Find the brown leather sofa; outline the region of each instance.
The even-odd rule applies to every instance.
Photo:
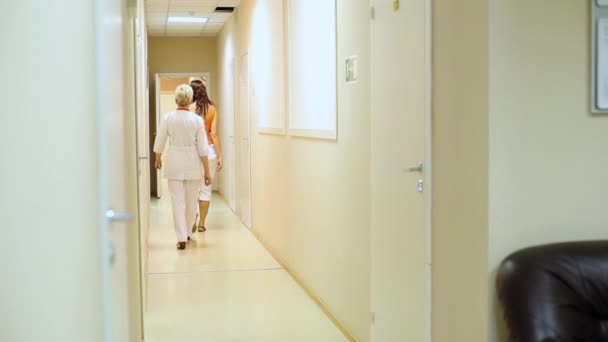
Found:
[[[534,247],[521,250],[510,255],[504,260],[499,269],[496,282],[497,291],[510,337],[509,341],[516,342],[595,342],[608,341],[608,241],[595,241],[591,242],[575,242],[554,244]]]

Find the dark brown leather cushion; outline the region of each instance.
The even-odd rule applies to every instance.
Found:
[[[584,342],[593,342],[608,341],[608,241],[592,241],[554,244],[529,248],[514,253],[505,259],[499,269],[497,277],[497,292],[504,311],[504,316],[510,335],[510,341],[523,342]]]

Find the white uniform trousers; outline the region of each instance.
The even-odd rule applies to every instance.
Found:
[[[173,180],[169,179],[168,184],[171,194],[173,212],[174,226],[178,242],[186,242],[188,237],[192,236],[192,227],[195,223],[198,206],[197,199],[201,182],[201,180]]]

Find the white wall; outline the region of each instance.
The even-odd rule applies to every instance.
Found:
[[[2,77],[0,100],[4,105],[1,115],[3,132],[0,136],[2,159],[0,170],[0,211],[2,231],[0,246],[0,267],[3,271],[0,287],[0,340],[26,342],[49,341],[102,341],[100,257],[97,203],[96,131],[94,59],[94,2],[77,0],[43,1],[21,0],[3,3],[0,15],[0,41],[3,45],[0,57],[0,73]]]
[[[338,0],[338,60],[342,61],[352,54],[359,54],[359,83],[347,85],[344,81],[343,67],[338,67],[338,141],[329,141],[258,134],[255,125],[257,119],[253,110],[252,125],[252,167],[253,229],[261,239],[302,281],[329,309],[340,322],[361,342],[369,341],[370,289],[370,248],[369,239],[370,207],[370,170],[369,9],[369,1]],[[257,5],[280,0],[243,0],[218,40],[220,75],[220,92],[224,92],[228,81],[225,77],[230,60],[256,47],[251,45],[251,35],[261,15]],[[220,127],[226,122],[221,110],[230,96],[220,93]],[[271,41],[283,39],[281,30],[267,30]],[[281,20],[282,13],[273,12],[268,15],[273,21]],[[253,90],[264,86],[255,76],[252,80]],[[227,138],[224,126],[220,128],[224,145]],[[272,106],[278,105],[278,98],[272,98]],[[250,68],[256,71],[256,58]],[[221,183],[222,191],[226,191],[226,183]],[[264,6],[271,9],[278,6]]]
[[[534,1],[518,0],[492,0],[490,15],[491,47],[490,178],[489,282],[493,293],[495,271],[501,260],[510,253],[526,246],[566,240],[605,239],[608,235],[608,217],[606,213],[606,195],[608,191],[608,116],[591,116],[589,107],[590,97],[589,55],[590,43],[589,1],[555,0]],[[506,341],[503,331],[499,340],[494,327],[492,341]],[[498,307],[492,307],[495,317],[499,316]]]

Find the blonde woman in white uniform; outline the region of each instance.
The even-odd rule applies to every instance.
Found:
[[[211,184],[208,155],[209,146],[202,117],[189,111],[189,107],[193,99],[193,89],[188,85],[184,84],[177,87],[175,94],[176,103],[178,107],[176,111],[165,115],[157,134],[153,150],[156,154],[155,167],[159,169],[162,167],[162,154],[168,139],[170,143],[165,162],[164,176],[168,181],[172,201],[174,224],[178,242],[177,249],[185,249],[186,241],[190,239],[193,232],[190,228],[195,225],[197,211],[196,204],[202,178],[206,185]]]

